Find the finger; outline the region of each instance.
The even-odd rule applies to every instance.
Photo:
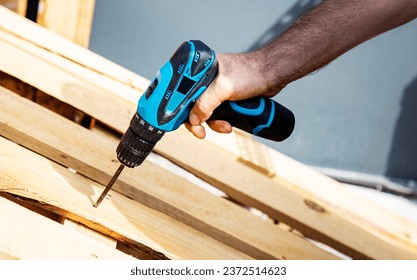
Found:
[[[232,131],[232,127],[230,123],[226,121],[222,120],[210,120],[208,121],[207,122],[208,126],[213,130],[220,133],[231,133]]]
[[[205,128],[203,126],[199,125],[191,125],[190,123],[186,122],[184,124],[187,129],[196,137],[200,139],[204,139],[206,135]]]

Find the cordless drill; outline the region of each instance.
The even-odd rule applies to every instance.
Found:
[[[94,206],[98,206],[111,188],[125,166],[132,168],[141,164],[149,154],[157,143],[167,131],[173,131],[185,122],[195,101],[205,90],[216,77],[218,70],[218,64],[214,52],[201,41],[193,40],[183,43],[176,51],[169,60],[158,72],[156,77],[150,84],[139,100],[137,110],[130,123],[129,127],[123,136],[116,150],[117,156],[121,164]],[[233,126],[260,137],[275,141],[283,141],[292,133],[295,123],[294,116],[291,111],[269,98],[258,97],[240,101],[225,101],[212,113],[211,120],[226,120]]]

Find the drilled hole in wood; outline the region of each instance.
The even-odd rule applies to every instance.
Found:
[[[316,203],[310,200],[306,200],[305,198],[304,202],[309,208],[315,211],[322,213],[326,212],[325,208],[322,207]]]

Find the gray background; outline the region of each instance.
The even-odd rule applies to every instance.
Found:
[[[403,178],[414,184],[417,179],[417,20],[379,36],[357,47],[319,71],[293,83],[283,90],[275,99],[292,110],[296,116],[296,127],[292,136],[283,143],[264,142],[267,144],[300,161],[310,165],[343,170],[353,171],[392,178]],[[166,61],[183,41],[191,39],[202,40],[217,52],[241,52],[259,47],[281,33],[300,13],[318,2],[309,0],[299,1],[294,0],[276,1],[271,0],[245,1],[232,0],[226,1],[214,0],[210,1],[184,0],[170,1],[120,0],[97,0],[90,49],[152,80],[156,72]]]

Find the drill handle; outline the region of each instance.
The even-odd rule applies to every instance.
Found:
[[[213,113],[210,120],[224,120],[229,122],[234,127],[236,127],[254,135],[270,140],[279,142],[284,140],[290,136],[295,126],[295,118],[293,113],[288,109],[270,98],[262,97],[257,97],[239,101],[227,101],[222,103]]]

